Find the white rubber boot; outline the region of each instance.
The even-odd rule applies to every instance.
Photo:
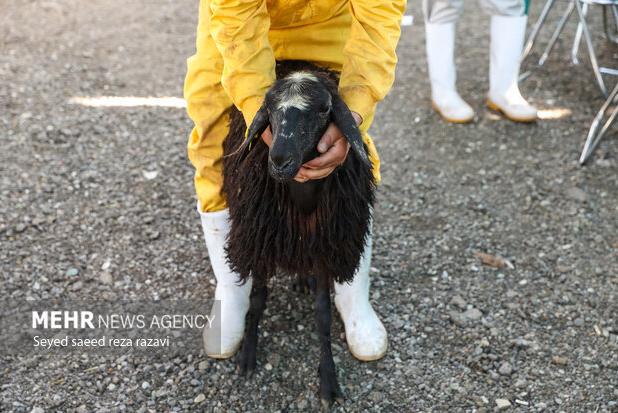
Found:
[[[521,95],[518,85],[520,62],[526,28],[527,16],[492,16],[491,23],[490,70],[490,90],[487,101],[489,108],[500,112],[512,121],[523,122],[531,122],[537,120],[537,109],[529,104]]]
[[[362,361],[372,361],[382,358],[386,353],[388,343],[386,330],[369,301],[369,275],[371,259],[372,242],[369,238],[358,269],[352,282],[343,284],[335,283],[335,305],[344,323],[346,339],[350,351],[354,357]]]
[[[250,305],[251,278],[243,285],[238,285],[239,276],[230,269],[224,248],[229,230],[229,214],[227,209],[221,211],[206,213],[200,212],[202,226],[211,264],[217,283],[215,291],[215,301],[211,310],[211,316],[216,316],[211,326],[205,328],[203,332],[205,351],[209,357],[220,359],[230,358],[239,348],[244,335],[245,323],[245,317]],[[216,308],[220,305],[220,311]]]
[[[441,116],[444,120],[454,123],[467,123],[472,121],[474,117],[474,110],[460,96],[456,90],[456,70],[454,60],[455,23],[436,24],[427,22],[425,26],[426,34],[426,49],[432,96],[432,106]]]

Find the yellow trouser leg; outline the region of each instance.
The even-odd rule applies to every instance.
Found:
[[[223,181],[223,148],[222,144],[228,132],[228,114],[226,111],[215,124],[210,126],[208,134],[200,134],[200,128],[196,126],[191,133],[188,144],[188,154],[189,158],[196,170],[194,178],[194,182],[197,198],[201,207],[201,212],[215,212],[225,209],[227,205],[225,198],[221,192]]]
[[[196,54],[188,59],[184,91],[188,114],[195,124],[187,145],[188,156],[196,171],[194,180],[197,197],[200,203],[202,212],[213,212],[222,210],[226,208],[226,201],[221,192],[223,181],[222,172],[223,142],[228,133],[229,113],[232,102],[221,84],[221,74],[223,70],[223,60],[217,49],[208,29],[210,22],[208,1],[200,1],[199,19],[196,42]]]

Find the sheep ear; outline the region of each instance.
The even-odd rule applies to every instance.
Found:
[[[241,147],[242,152],[241,156],[241,160],[247,156],[249,150],[269,125],[269,115],[264,102],[256,114],[252,122],[247,131],[246,138]]]
[[[354,118],[345,102],[342,100],[340,96],[333,96],[333,99],[331,111],[332,118],[334,122],[346,138],[351,146],[351,148],[360,160],[367,166],[371,166],[371,163],[366,152],[362,139],[361,133]]]

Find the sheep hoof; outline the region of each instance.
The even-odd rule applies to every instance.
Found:
[[[316,289],[317,283],[316,277],[312,276],[306,276],[298,275],[294,281],[293,280],[292,287],[293,291],[307,295],[311,293],[315,293]]]
[[[239,358],[237,370],[239,374],[248,378],[252,377],[255,371],[256,367],[256,354],[255,347],[251,348],[251,345],[243,345]]]
[[[246,365],[241,362],[238,366],[237,369],[238,374],[247,378],[251,378],[253,375],[255,371],[255,366],[251,367]]]
[[[332,409],[334,402],[337,402],[340,406],[344,406],[344,401],[343,397],[339,396],[332,399],[327,399],[323,398],[321,399],[322,411],[327,412],[328,412]]]
[[[343,395],[339,387],[334,369],[325,369],[319,368],[320,384],[320,388],[319,388],[322,407],[330,409],[336,400],[339,405],[344,405],[344,400]]]

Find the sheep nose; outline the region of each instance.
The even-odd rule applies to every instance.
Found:
[[[270,158],[274,166],[275,166],[279,169],[283,169],[287,166],[293,161],[292,157],[284,153],[271,153]]]

